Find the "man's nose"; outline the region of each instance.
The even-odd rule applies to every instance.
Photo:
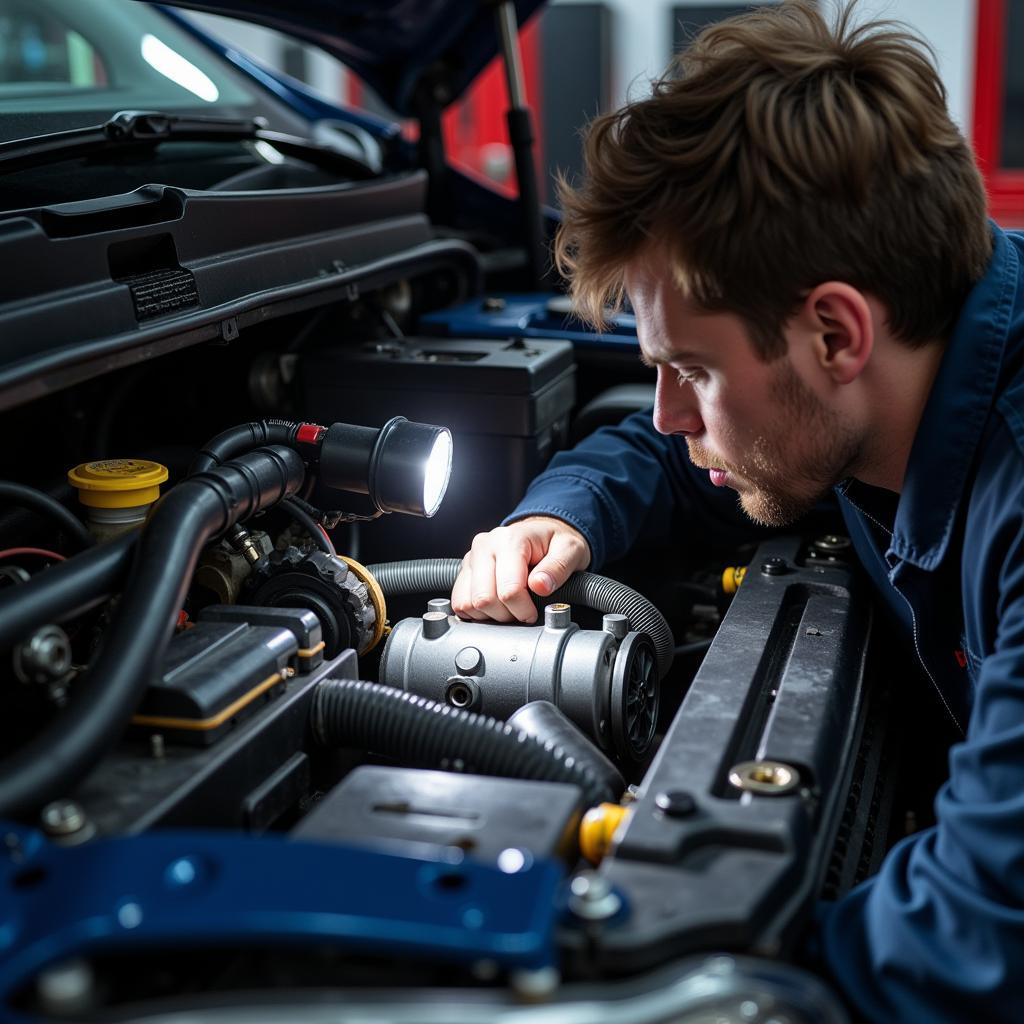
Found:
[[[665,366],[658,366],[657,380],[653,420],[656,430],[664,434],[698,434],[704,429],[697,399],[692,386],[687,383],[679,383],[676,372],[672,368]]]

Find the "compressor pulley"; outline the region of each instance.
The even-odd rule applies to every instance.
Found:
[[[367,586],[343,559],[318,550],[304,551],[294,546],[281,551],[274,551],[255,565],[250,579],[246,603],[268,607],[309,608],[321,622],[326,657],[331,658],[350,646],[362,653],[372,646],[379,634],[376,609]]]

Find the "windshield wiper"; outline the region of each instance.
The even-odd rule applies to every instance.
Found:
[[[154,111],[128,111],[120,111],[102,124],[0,143],[0,174],[96,154],[158,145],[171,141],[250,141],[265,142],[280,152],[358,180],[366,180],[377,176],[372,168],[349,155],[303,138],[269,130],[264,118],[238,119],[175,115]]]

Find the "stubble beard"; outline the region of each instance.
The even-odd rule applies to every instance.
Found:
[[[771,432],[757,437],[748,443],[747,456],[741,463],[724,461],[698,440],[687,439],[690,459],[699,467],[725,469],[735,482],[740,506],[746,515],[758,525],[777,527],[790,525],[809,512],[834,484],[849,474],[858,457],[860,443],[850,428],[803,383],[788,361],[780,361],[768,398],[778,410]]]

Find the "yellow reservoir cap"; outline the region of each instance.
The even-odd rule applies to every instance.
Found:
[[[728,595],[732,595],[736,593],[744,578],[747,571],[747,567],[728,567],[723,571],[722,578],[722,585],[724,593]]]
[[[579,841],[581,853],[587,860],[596,865],[600,863],[610,848],[615,832],[626,816],[630,813],[629,809],[617,804],[604,803],[590,809],[584,815],[579,828]]]
[[[168,469],[157,462],[135,459],[112,459],[85,463],[77,466],[68,473],[68,481],[79,491],[79,500],[85,506],[104,509],[131,508],[151,504],[160,497],[160,484],[168,479]]]

